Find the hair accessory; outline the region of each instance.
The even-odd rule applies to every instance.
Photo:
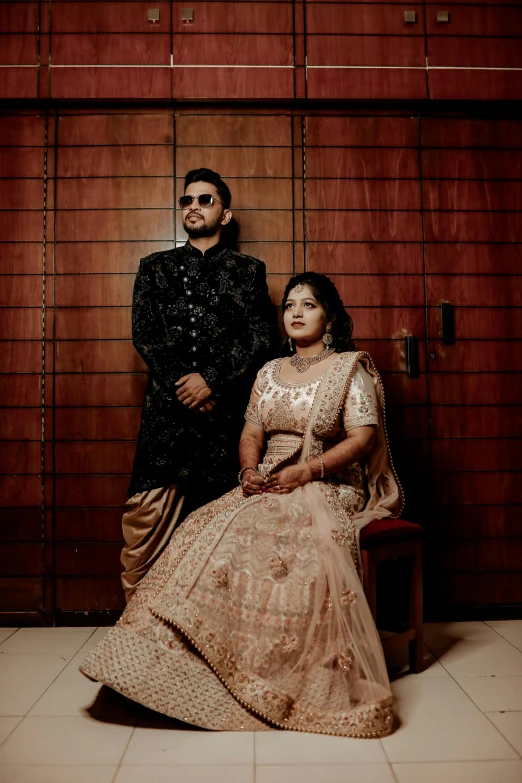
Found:
[[[321,353],[311,356],[300,357],[297,353],[293,355],[289,363],[296,368],[298,372],[303,373],[312,365],[328,357],[333,353],[333,349],[326,347]]]
[[[302,284],[298,284],[294,287],[294,291],[297,293],[301,293],[304,288],[304,285]]]
[[[326,330],[322,338],[322,342],[324,343],[326,349],[327,348],[331,346],[333,341],[333,337],[331,333],[331,326],[327,324],[326,329]]]

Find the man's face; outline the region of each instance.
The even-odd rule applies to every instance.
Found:
[[[209,194],[214,197],[214,203],[208,207],[201,207],[198,201],[194,200],[191,205],[182,210],[182,219],[185,230],[190,238],[194,239],[200,237],[211,237],[220,233],[222,227],[230,221],[233,214],[220,203],[221,199],[214,185],[201,181],[190,184],[185,191],[185,195],[196,197],[202,194]]]

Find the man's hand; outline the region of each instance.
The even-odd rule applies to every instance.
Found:
[[[190,409],[200,412],[205,412],[211,410],[215,406],[215,401],[212,397],[212,392],[201,375],[198,373],[191,373],[180,378],[175,384],[178,388],[176,394],[181,403]]]

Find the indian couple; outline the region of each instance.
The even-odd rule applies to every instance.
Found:
[[[216,172],[201,168],[188,174],[180,204],[189,241],[184,247],[149,256],[141,262],[136,282],[133,310],[133,343],[151,369],[124,527],[123,582],[128,604],[119,621],[80,666],[85,675],[152,709],[203,728],[228,731],[286,729],[354,737],[382,737],[392,730],[392,696],[379,637],[361,586],[358,553],[359,530],[373,520],[400,515],[404,498],[387,447],[382,383],[369,355],[354,349],[351,320],[331,279],[309,271],[290,278],[281,303],[287,341],[278,358],[266,361],[272,338],[271,315],[263,263],[227,248],[221,233],[231,218],[229,189]]]

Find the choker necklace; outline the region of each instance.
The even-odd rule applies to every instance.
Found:
[[[308,357],[300,357],[297,353],[290,359],[290,364],[295,367],[299,373],[302,373],[309,369],[310,366],[328,357],[334,352],[332,348],[326,347],[323,351],[318,354]]]

